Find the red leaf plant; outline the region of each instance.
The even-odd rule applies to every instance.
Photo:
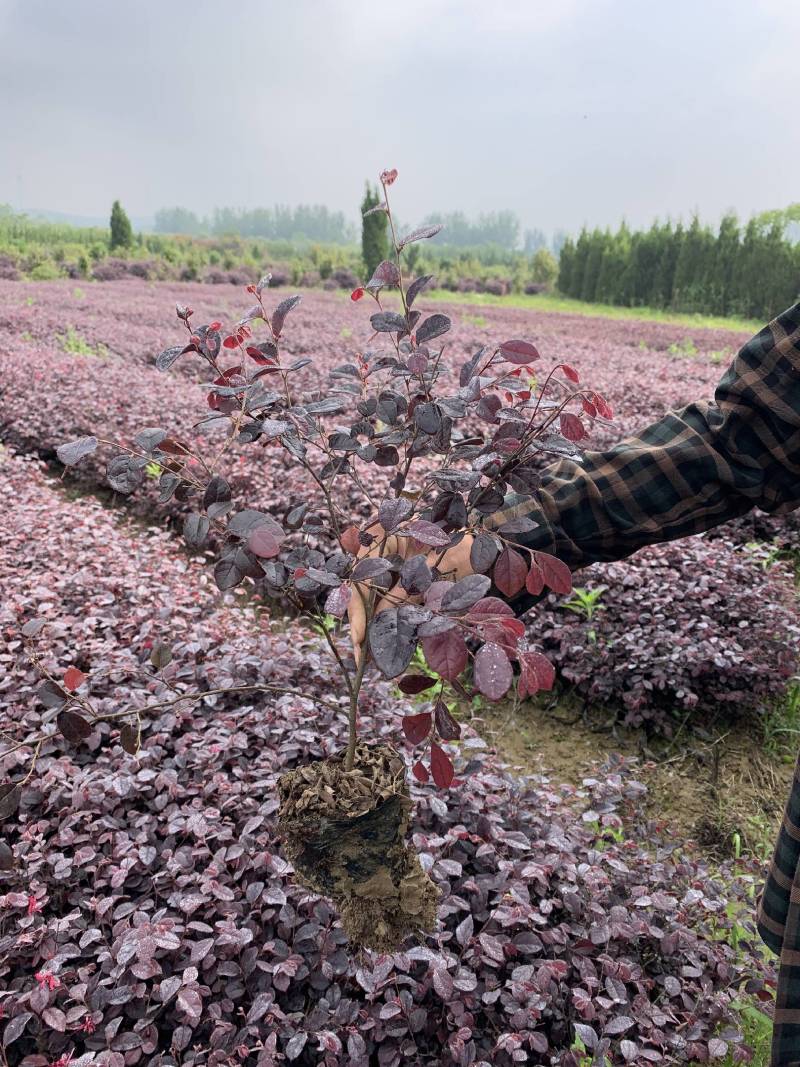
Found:
[[[220,322],[193,326],[191,308],[178,308],[187,343],[170,346],[155,361],[164,374],[191,357],[206,367],[208,407],[200,422],[225,428],[205,454],[187,427],[145,428],[107,464],[108,482],[117,493],[131,494],[156,474],[162,498],[192,502],[183,530],[190,549],[214,552],[213,578],[221,591],[254,582],[321,632],[336,662],[348,702],[349,740],[342,754],[289,772],[279,781],[284,847],[302,883],[335,899],[352,942],[388,950],[435,919],[435,887],[404,842],[410,807],[405,761],[390,746],[369,744],[359,736],[359,699],[373,667],[407,693],[430,692],[431,707],[402,721],[405,738],[414,747],[413,776],[447,790],[454,781],[453,753],[442,747],[458,738],[459,726],[446,707],[445,693],[461,697],[473,687],[489,700],[502,700],[518,678],[522,695],[553,686],[553,673],[540,649],[531,646],[514,609],[515,597],[571,590],[567,566],[519,540],[534,524],[503,513],[509,491],[516,493],[515,506],[536,496],[541,454],[576,456],[595,412],[607,417],[611,410],[597,393],[579,386],[578,373],[565,363],[532,378],[521,371],[542,358],[531,341],[514,338],[480,348],[460,367],[456,386],[443,339],[452,325],[447,315],[411,309],[430,278],[405,279],[402,251],[407,244],[433,237],[441,227],[429,226],[398,238],[388,196],[398,172],[389,169],[380,175],[394,252],[351,297],[372,299],[371,338],[365,350],[304,391],[296,374],[310,361],[292,359],[283,348],[283,334],[300,299],[294,295],[270,310],[264,303],[269,277],[246,289],[257,302],[223,335]],[[239,450],[282,449],[307,475],[306,499],[280,519],[236,500],[230,477],[231,455]],[[68,742],[82,744],[101,715],[84,693],[85,676],[72,667],[62,683],[49,677],[43,682]],[[85,436],[57,449],[64,465],[76,465],[102,442]],[[461,575],[451,560],[461,545],[476,573]],[[136,752],[142,724],[127,722],[126,749]],[[407,673],[420,647],[430,674]],[[369,474],[377,468],[389,478],[380,497]],[[353,631],[355,649],[347,642],[347,614],[354,626],[359,613],[364,632]]]

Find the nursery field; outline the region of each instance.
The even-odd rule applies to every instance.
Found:
[[[208,371],[188,358],[159,374],[155,356],[181,340],[175,302],[195,308],[199,321],[235,324],[251,299],[234,287],[135,280],[90,284],[0,281],[0,707],[0,1064],[29,1067],[154,1064],[360,1067],[506,1065],[758,1063],[775,972],[754,931],[753,900],[791,773],[786,758],[800,720],[796,567],[800,554],[800,518],[745,517],[706,536],[642,551],[629,561],[592,566],[576,576],[571,596],[546,596],[526,618],[529,635],[557,668],[556,690],[523,702],[466,700],[455,710],[463,736],[447,747],[458,776],[447,791],[413,781],[412,841],[441,895],[436,932],[392,955],[350,952],[331,904],[295,884],[277,832],[277,778],[287,770],[342,748],[348,719],[326,643],[257,591],[220,592],[201,553],[188,553],[181,532],[191,503],[161,496],[156,471],[134,495],[122,498],[106,485],[107,441],[130,441],[142,427],[162,427],[213,446],[217,424],[196,425],[207,407]],[[480,346],[511,336],[534,341],[547,364],[568,363],[611,402],[615,419],[595,426],[589,448],[606,448],[675,407],[708,398],[747,331],[486,305],[445,304],[434,305],[452,318],[444,359],[454,369]],[[324,395],[330,371],[369,344],[368,315],[342,293],[307,291],[293,314],[282,351],[298,361],[297,388]],[[236,498],[281,520],[305,498],[304,470],[270,446],[239,453],[226,472]],[[71,666],[79,671],[96,707],[115,716],[73,745],[53,731],[57,708],[40,700],[43,672],[60,679]],[[407,749],[399,721],[420,711],[425,694],[409,696],[376,675],[365,689],[360,711],[363,733]],[[62,468],[55,449],[87,434],[102,442],[78,467]],[[748,789],[727,775],[725,737],[737,743],[736,774],[750,767],[749,808],[733,802]],[[15,744],[33,735],[39,748],[36,769],[26,780],[32,749]],[[33,618],[45,623],[28,644],[20,631]],[[685,813],[683,774],[697,783]],[[141,722],[141,749],[131,756],[130,735]],[[384,487],[382,468],[373,468],[372,494]]]

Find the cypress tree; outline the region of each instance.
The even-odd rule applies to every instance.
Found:
[[[112,206],[110,218],[110,250],[130,247],[133,242],[133,233],[130,221],[119,200],[115,200]]]
[[[567,294],[576,299],[581,299],[584,275],[590,248],[590,236],[584,227],[579,235],[575,248],[572,267],[570,274],[570,287]]]
[[[572,283],[572,275],[574,266],[575,254],[575,244],[569,236],[564,242],[561,247],[559,255],[559,268],[557,282],[557,287],[560,293],[569,297],[571,291]]]
[[[737,263],[741,248],[738,219],[734,213],[727,213],[721,221],[714,254],[714,265],[711,285],[712,291],[712,310],[717,314],[724,315],[729,314],[733,297],[733,281],[737,268]]]
[[[365,280],[369,279],[378,265],[388,257],[389,252],[388,229],[388,222],[386,214],[381,210],[365,217],[365,213],[380,203],[381,199],[377,189],[372,187],[367,183],[365,189],[365,194],[361,205],[362,215],[362,256],[365,272]]]
[[[589,249],[585,264],[580,293],[580,298],[585,301],[592,302],[596,299],[597,283],[600,271],[600,267],[605,246],[605,235],[596,228],[589,237]]]

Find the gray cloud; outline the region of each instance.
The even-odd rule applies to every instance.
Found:
[[[731,206],[743,214],[796,201],[800,153],[796,114],[800,7],[792,0],[672,0],[666,5],[634,0],[409,0],[401,5],[380,5],[364,0],[194,0],[142,0],[126,5],[99,0],[0,0],[0,201],[83,214],[102,214],[116,196],[138,217],[175,202],[204,213],[216,205],[250,206],[320,201],[354,216],[364,179],[390,164],[402,172],[396,198],[401,217],[413,221],[433,209],[516,210],[526,224],[545,228],[616,224],[623,216],[636,225],[697,210],[711,220]]]

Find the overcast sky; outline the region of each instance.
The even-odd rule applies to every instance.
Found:
[[[218,204],[247,207],[322,202],[356,217],[364,180],[388,165],[400,169],[394,202],[401,218],[412,223],[432,210],[515,210],[528,227],[577,229],[582,224],[649,224],[655,216],[687,217],[694,209],[711,221],[731,207],[743,215],[800,200],[800,60],[800,2],[794,0],[402,0],[132,0],[0,0],[0,204],[102,216],[115,196],[138,218],[177,203],[204,214]]]

